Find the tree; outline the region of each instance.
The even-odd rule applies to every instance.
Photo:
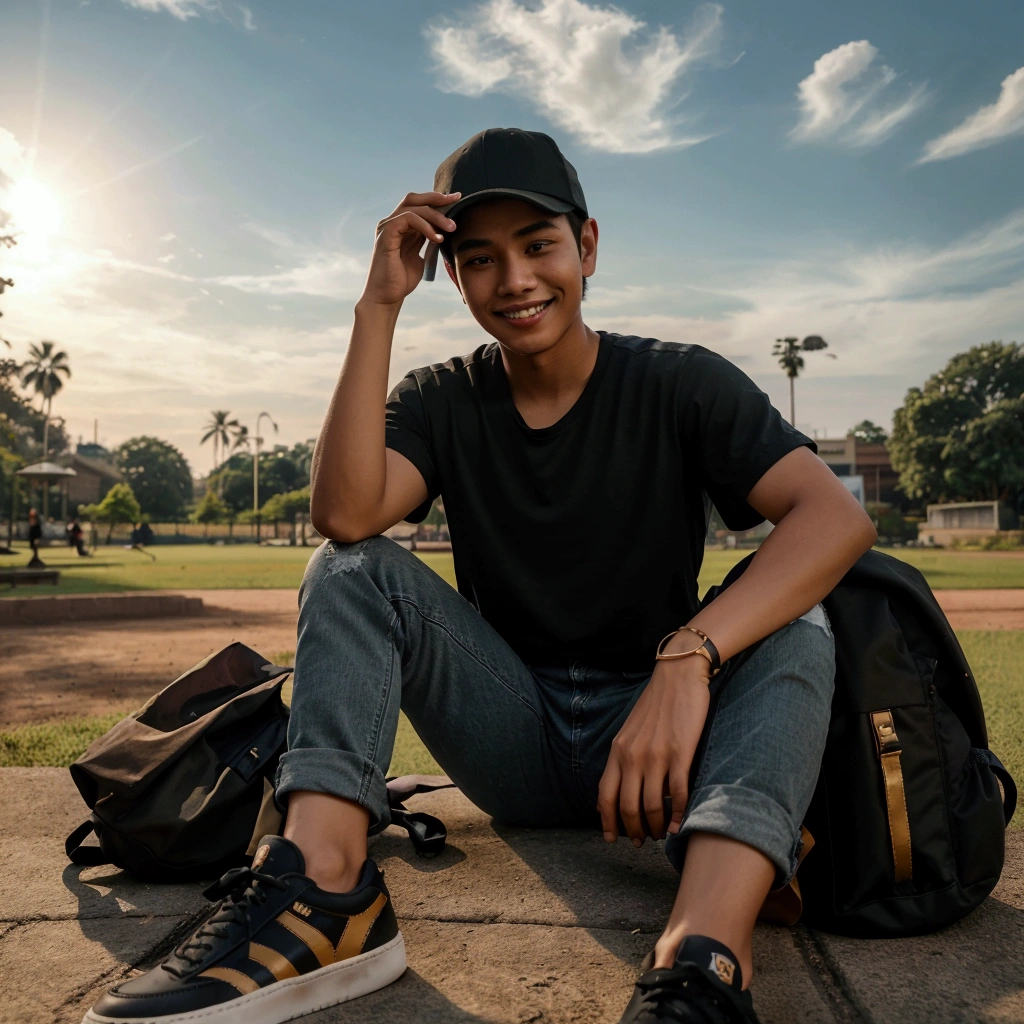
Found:
[[[242,449],[248,451],[253,439],[249,433],[249,428],[245,425],[239,425],[234,431],[232,447],[232,452]]]
[[[141,509],[130,485],[124,482],[113,485],[99,504],[85,506],[81,511],[82,516],[92,522],[103,522],[109,524],[106,544],[110,543],[115,526],[121,523],[137,523],[141,516]]]
[[[185,505],[192,501],[193,487],[191,472],[187,461],[176,447],[155,437],[141,436],[126,441],[115,450],[114,459],[138,499],[142,513],[155,520],[175,520],[184,515]]]
[[[861,442],[867,444],[883,444],[887,441],[888,435],[884,428],[869,420],[865,419],[852,428],[851,432],[856,439]]]
[[[241,427],[237,419],[228,419],[231,413],[225,410],[213,410],[209,421],[205,425],[206,432],[201,439],[201,444],[212,439],[213,443],[214,463],[214,472],[221,466],[218,454],[226,451],[232,434]]]
[[[21,368],[15,359],[0,358],[0,444],[26,463],[40,461],[45,425],[45,418],[42,412],[34,408],[18,391],[16,386],[20,384]],[[57,452],[67,448],[67,436],[62,426],[56,419],[50,426],[48,443],[51,450]],[[4,510],[10,505],[3,505]]]
[[[772,354],[778,357],[778,363],[785,371],[789,379],[790,393],[790,422],[795,427],[795,380],[805,365],[803,357],[799,353],[803,351],[816,351],[826,349],[827,343],[819,336],[812,335],[804,338],[802,342],[794,337],[788,337],[784,339],[777,339],[773,348]],[[825,353],[831,358],[837,358],[833,353]]]
[[[900,486],[908,496],[926,501],[1015,499],[1024,488],[1024,347],[1015,343],[990,342],[954,356],[943,369],[929,377],[922,388],[909,388],[903,406],[895,411],[893,431],[887,445],[895,469],[900,473]]]
[[[260,495],[266,500],[274,495],[302,488],[309,483],[308,462],[303,459],[304,453],[300,451],[298,461],[292,454],[298,446],[290,450],[285,445],[279,445],[269,452],[261,452],[259,458],[259,481]],[[228,507],[240,515],[247,509],[252,511],[253,501],[253,485],[252,456],[235,453],[223,462],[219,471],[208,478],[207,486],[216,489]]]
[[[46,460],[49,449],[49,425],[53,397],[63,386],[62,374],[70,379],[71,374],[67,354],[61,350],[55,350],[55,342],[43,340],[39,345],[32,343],[29,348],[29,357],[23,367],[22,383],[41,396],[41,406],[45,414],[43,448],[43,460]]]
[[[17,244],[16,236],[5,231],[10,221],[10,215],[0,208],[0,250],[12,247]],[[0,295],[2,295],[6,288],[13,287],[14,283],[13,279],[0,276]],[[10,342],[0,336],[0,341],[5,347],[10,348]],[[7,179],[0,171],[0,185],[6,185]]]
[[[212,489],[208,489],[205,493],[192,514],[191,520],[196,523],[204,524],[204,536],[208,535],[208,524],[223,522],[228,516],[228,510],[224,503]]]
[[[261,517],[266,521],[276,522],[281,521],[294,522],[296,513],[303,512],[308,513],[310,506],[310,489],[308,486],[298,490],[277,494],[268,499],[261,508]]]

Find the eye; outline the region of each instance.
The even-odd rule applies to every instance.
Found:
[[[544,248],[551,244],[551,242],[547,240],[538,240],[529,244],[527,248],[527,253],[533,252],[535,253],[540,251]]]
[[[473,266],[480,266],[484,264],[481,261],[486,261],[490,259],[489,257],[482,255],[474,257],[462,263],[464,267]]]

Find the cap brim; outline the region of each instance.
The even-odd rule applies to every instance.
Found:
[[[575,209],[574,205],[546,194],[507,188],[494,188],[478,191],[462,198],[444,211],[448,217],[454,217],[456,213],[480,202],[489,200],[504,199],[522,200],[551,213],[560,214],[568,213]]]

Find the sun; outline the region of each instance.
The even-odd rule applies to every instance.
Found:
[[[31,239],[44,240],[58,231],[61,223],[61,210],[56,198],[46,186],[32,178],[24,177],[15,181],[2,201],[2,205],[11,218],[11,227]]]

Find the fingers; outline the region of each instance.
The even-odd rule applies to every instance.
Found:
[[[432,191],[423,193],[409,193],[393,213],[397,213],[404,209],[422,206],[441,206],[453,204],[461,196],[461,192],[445,193]]]
[[[434,210],[420,206],[419,211],[407,210],[379,224],[378,237],[383,237],[388,248],[395,248],[411,234],[417,235],[439,244],[443,239],[442,231],[454,230],[454,222]]]
[[[662,767],[657,767],[645,774],[643,784],[643,808],[650,835],[655,839],[662,839],[665,834],[664,796],[667,771]]]
[[[635,846],[641,846],[645,838],[645,833],[641,813],[641,800],[643,777],[637,772],[627,767],[620,782],[619,795],[619,812],[624,827],[628,836]]]
[[[621,779],[621,769],[617,759],[610,756],[599,785],[599,791],[598,810],[601,816],[603,834],[606,842],[614,843],[618,837],[618,807],[619,787]]]
[[[688,773],[681,771],[677,771],[670,774],[669,781],[669,792],[671,800],[671,818],[667,830],[669,834],[676,834],[679,830],[684,817],[688,798]]]

